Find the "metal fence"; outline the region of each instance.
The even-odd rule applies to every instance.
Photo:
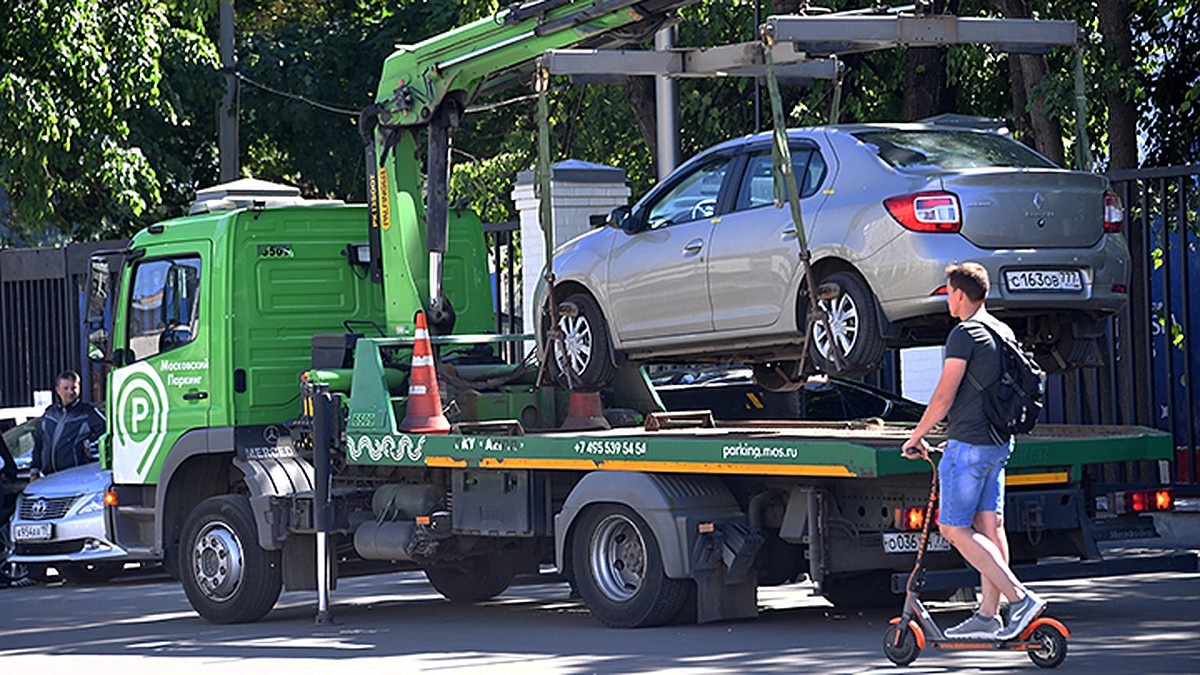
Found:
[[[87,273],[88,256],[94,251],[122,246],[124,242],[92,242],[69,245],[65,247],[0,250],[0,394],[0,407],[27,406],[32,404],[34,391],[54,389],[56,375],[66,369],[80,371],[85,399],[98,400],[97,384],[86,364],[81,346],[84,342],[80,292]]]

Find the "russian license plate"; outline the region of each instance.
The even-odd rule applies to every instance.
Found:
[[[1028,292],[1051,291],[1079,292],[1083,289],[1081,272],[1077,270],[1010,270],[1005,272],[1005,278],[1007,287],[1010,292]]]
[[[903,532],[899,533],[883,533],[883,548],[885,553],[912,553],[918,550],[922,534],[918,532]],[[931,532],[927,550],[932,551],[949,551],[951,547],[948,541],[942,536],[935,532]]]
[[[17,524],[13,526],[13,536],[16,541],[45,540],[52,537],[52,523],[41,523],[39,524]]]

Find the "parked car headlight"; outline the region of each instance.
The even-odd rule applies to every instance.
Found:
[[[77,511],[77,515],[86,515],[94,512],[104,510],[104,493],[93,493]]]

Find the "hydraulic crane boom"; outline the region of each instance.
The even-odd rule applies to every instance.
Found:
[[[365,146],[371,221],[372,277],[384,287],[387,329],[391,335],[410,331],[415,308],[426,308],[431,326],[436,332],[449,333],[456,317],[442,291],[442,258],[447,249],[449,222],[448,190],[451,138],[467,103],[482,94],[530,81],[520,73],[546,50],[572,47],[610,48],[643,41],[676,20],[676,10],[697,0],[541,0],[513,4],[486,18],[410,46],[401,46],[385,61],[375,104],[363,112],[360,123]],[[416,155],[419,130],[428,127],[425,201],[422,205],[422,176]]]

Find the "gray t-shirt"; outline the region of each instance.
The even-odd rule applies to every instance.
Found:
[[[1006,339],[1015,339],[1011,328],[994,317],[983,313],[952,328],[947,340],[945,358],[959,358],[967,361],[967,372],[986,389],[1000,376],[1000,346],[990,331],[978,322],[982,321]],[[980,392],[964,374],[948,414],[948,438],[975,445],[995,445],[1007,442],[1008,438],[1002,437],[993,429],[985,414]]]

